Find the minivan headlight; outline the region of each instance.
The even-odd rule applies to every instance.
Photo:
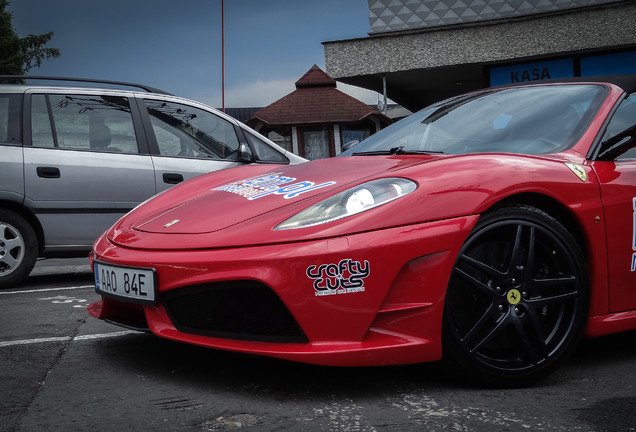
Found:
[[[313,226],[333,221],[357,214],[382,205],[402,197],[414,191],[418,186],[414,181],[403,178],[381,178],[364,183],[332,196],[300,212],[276,226],[275,230],[295,229]]]

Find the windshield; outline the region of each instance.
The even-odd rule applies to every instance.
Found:
[[[456,97],[430,106],[380,131],[354,147],[340,154],[340,156],[383,154],[428,153],[460,154],[494,152],[530,154],[552,153],[568,149],[587,127],[601,103],[606,90],[601,85],[550,85],[504,89]]]

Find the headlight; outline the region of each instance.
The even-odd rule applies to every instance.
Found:
[[[416,182],[402,178],[384,178],[368,182],[339,193],[324,200],[312,206],[293,216],[274,228],[278,230],[301,228],[318,225],[351,216],[387,203],[413,192],[417,187]]]

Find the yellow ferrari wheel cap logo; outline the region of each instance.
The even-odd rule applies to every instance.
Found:
[[[521,294],[519,291],[515,289],[511,289],[507,294],[507,298],[508,302],[512,305],[514,305],[518,304],[521,300]]]

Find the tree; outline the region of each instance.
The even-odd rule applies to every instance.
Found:
[[[14,28],[12,23],[13,15],[7,8],[10,3],[8,0],[0,0],[0,75],[23,75],[31,69],[40,66],[44,60],[54,57],[60,57],[60,49],[44,47],[53,38],[53,32],[40,35],[34,35],[30,34],[26,37],[20,38]]]

